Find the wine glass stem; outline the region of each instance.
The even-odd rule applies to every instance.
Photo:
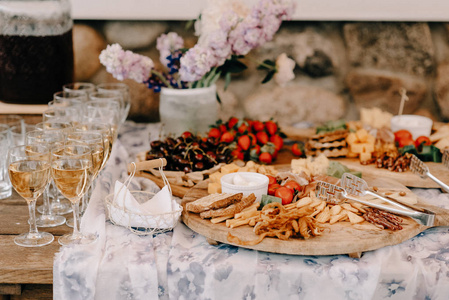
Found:
[[[37,235],[38,233],[36,222],[35,211],[36,199],[35,199],[31,201],[26,201],[28,202],[29,216],[30,217],[29,222],[30,227],[29,234],[30,235]]]
[[[47,185],[44,191],[43,196],[43,200],[42,215],[51,215],[51,210],[49,196],[49,190],[50,184],[47,184]]]
[[[73,212],[74,223],[73,226],[73,235],[76,236],[80,234],[80,230],[79,225],[80,222],[79,217],[79,200],[71,203]]]

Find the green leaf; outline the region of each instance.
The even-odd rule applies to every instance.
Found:
[[[188,30],[192,28],[196,20],[197,19],[193,19],[191,20],[190,20],[186,23],[185,28],[185,30]],[[202,18],[201,17],[201,15],[200,15],[198,19]]]
[[[229,85],[231,81],[231,72],[230,74],[229,72],[225,74],[225,81],[224,90],[226,90]]]
[[[270,71],[265,77],[262,82],[262,84],[266,83],[271,80],[276,72],[274,71]]]
[[[216,92],[216,98],[219,104],[220,104],[221,106],[222,102],[219,96],[218,92]],[[218,123],[216,124],[219,125],[223,122],[220,120],[222,122]]]
[[[275,66],[275,62],[271,60],[267,59],[263,61],[263,63],[258,65],[257,68],[259,70],[273,70],[273,69]]]

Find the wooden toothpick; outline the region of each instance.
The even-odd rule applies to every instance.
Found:
[[[398,115],[402,115],[405,102],[409,100],[408,96],[406,95],[407,91],[406,89],[402,87],[399,92],[400,92],[401,97],[401,101]]]

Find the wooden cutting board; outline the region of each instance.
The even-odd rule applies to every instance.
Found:
[[[283,241],[276,238],[265,238],[260,244],[253,246],[243,246],[246,248],[268,252],[298,255],[326,255],[347,254],[358,256],[363,252],[378,249],[386,246],[398,244],[411,238],[428,228],[415,222],[414,220],[408,218],[404,218],[403,229],[398,231],[383,230],[379,231],[365,230],[361,230],[357,229],[348,222],[342,222],[331,225],[328,225],[329,231],[324,232],[322,236],[314,237],[307,240],[299,239],[291,239],[287,241]],[[232,229],[226,228],[225,223],[213,224],[208,220],[199,218],[199,214],[192,213],[184,211],[182,217],[183,222],[192,230],[212,240],[224,243],[231,244],[227,240],[228,231],[242,240],[253,240],[257,237],[253,232],[253,228],[246,225]],[[182,200],[183,207],[187,203],[207,195],[207,180],[200,183],[188,191]],[[384,180],[370,176],[366,176],[365,179],[371,185],[398,190],[402,190],[412,193],[404,185],[392,180]],[[436,212],[436,218],[434,226],[449,226],[449,211],[419,202],[417,206]]]

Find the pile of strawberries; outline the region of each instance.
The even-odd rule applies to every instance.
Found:
[[[225,123],[220,120],[211,128],[208,134],[209,138],[217,139],[221,142],[228,143],[232,151],[232,155],[237,159],[246,161],[251,160],[260,163],[269,164],[276,159],[279,150],[283,147],[285,135],[281,132],[277,123],[271,120],[264,122],[258,120],[240,119],[232,117]]]

